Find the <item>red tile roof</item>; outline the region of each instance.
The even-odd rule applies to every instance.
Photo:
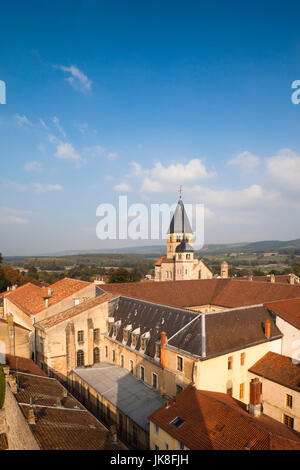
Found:
[[[284,300],[270,303],[266,303],[265,306],[271,311],[292,325],[296,328],[300,330],[300,298],[298,299],[288,300]]]
[[[270,283],[247,281],[241,282],[234,279],[211,279],[205,280],[169,281],[164,282],[107,284],[100,287],[106,292],[117,293],[130,297],[179,308],[206,305],[211,305],[220,306],[226,308],[233,308],[258,304],[285,299],[300,298],[300,285],[288,285],[277,283]]]
[[[45,298],[48,294],[48,288],[41,288],[31,283],[28,283],[16,289],[6,292],[5,298],[7,298],[24,312],[28,315],[35,314],[45,309]],[[49,307],[62,300],[70,296],[76,292],[90,285],[91,283],[67,278],[65,278],[49,286],[52,291],[52,295],[49,299]]]
[[[292,358],[285,356],[273,352],[269,352],[264,356],[251,367],[248,371],[277,383],[286,387],[294,390],[300,393],[300,363],[294,365]]]
[[[184,391],[177,395],[175,401],[171,401],[169,408],[163,405],[148,418],[154,423],[176,439],[192,450],[241,450],[296,449],[300,450],[300,433],[294,431],[266,416],[255,418],[246,411],[244,404],[225,394],[214,392],[200,391],[188,386]],[[180,427],[176,428],[170,423],[178,417],[185,421]]]
[[[105,293],[97,297],[89,300],[71,308],[57,314],[51,316],[35,324],[35,326],[44,329],[50,328],[60,323],[81,313],[87,310],[102,304],[118,296],[110,293]]]
[[[10,369],[13,370],[17,370],[21,372],[26,373],[32,374],[40,376],[47,376],[47,374],[36,364],[30,359],[6,354],[6,365],[9,365]]]

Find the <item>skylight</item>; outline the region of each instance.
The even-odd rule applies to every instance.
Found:
[[[179,417],[177,417],[172,421],[170,422],[170,426],[171,425],[177,429],[182,425],[185,421]]]

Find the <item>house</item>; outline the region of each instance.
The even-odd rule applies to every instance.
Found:
[[[189,387],[177,395],[175,399],[168,402],[149,416],[150,424],[150,449],[155,450],[300,450],[300,434],[290,429],[265,415],[261,414],[260,407],[261,407],[259,390],[260,386],[259,382],[253,381],[250,385],[252,389],[249,407],[227,395],[222,393],[204,391]],[[259,410],[253,414],[253,409]]]
[[[300,361],[295,362],[292,358],[272,352],[269,352],[249,368],[249,378],[259,378],[262,384],[263,409],[265,414],[285,424],[296,431],[300,432]]]

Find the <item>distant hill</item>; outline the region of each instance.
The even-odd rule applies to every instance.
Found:
[[[275,252],[283,252],[291,250],[300,250],[300,239],[296,239],[294,240],[285,241],[275,240],[270,240],[247,243],[217,244],[207,244],[200,250],[196,250],[199,255],[202,256],[213,254],[232,253],[232,252],[239,253],[252,253]],[[54,257],[56,258],[89,255],[107,255],[111,254],[115,255],[119,254],[122,255],[145,255],[162,256],[166,251],[166,245],[152,245],[150,246],[127,247],[116,249],[74,250],[70,250],[54,253],[29,256],[16,256],[4,257],[4,262],[12,262],[21,261],[25,258],[41,258]]]

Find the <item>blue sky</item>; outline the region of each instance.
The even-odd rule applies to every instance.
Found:
[[[6,105],[0,105],[0,251],[7,255],[55,252],[68,249],[96,249],[139,244],[144,245],[145,241],[99,241],[96,236],[96,207],[102,203],[117,204],[119,195],[127,194],[129,203],[176,203],[180,183],[184,188],[184,201],[205,204],[205,243],[300,238],[300,106],[291,102],[291,83],[300,78],[300,1],[229,2],[173,1],[37,1],[12,1],[1,6],[0,53],[0,80],[5,81],[7,89]]]

